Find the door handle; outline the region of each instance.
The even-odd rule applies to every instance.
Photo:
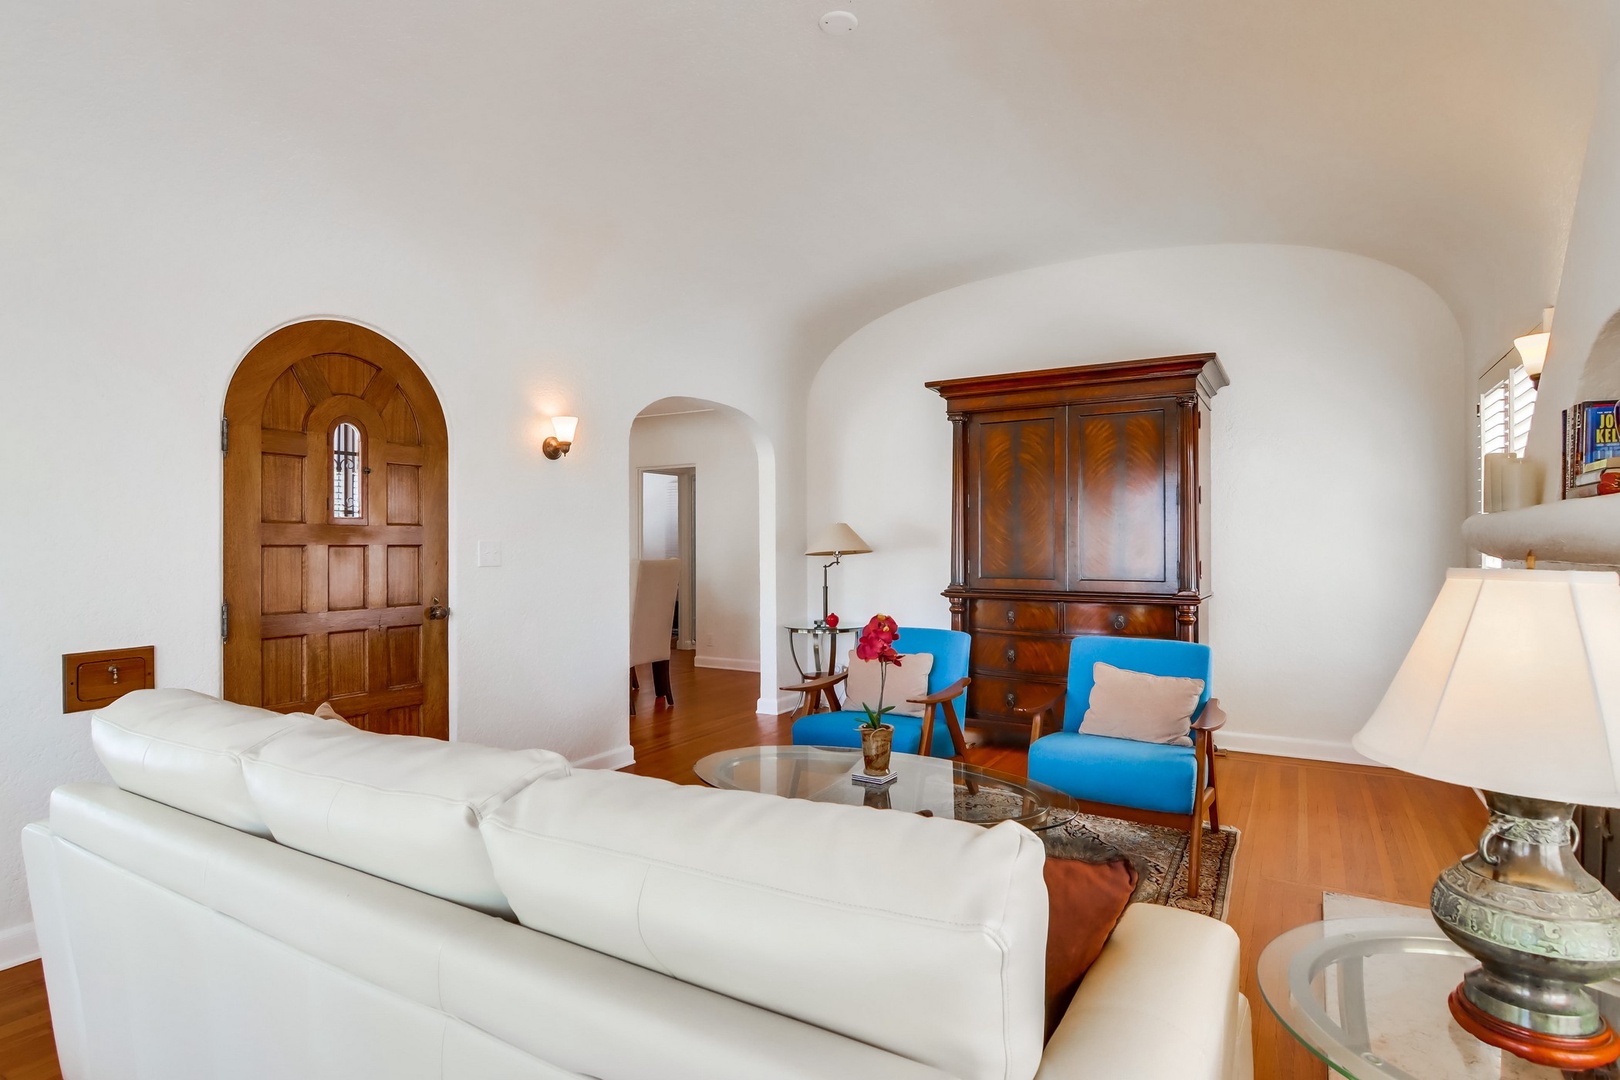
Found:
[[[434,597],[430,606],[425,609],[425,615],[428,620],[442,620],[447,618],[450,613],[450,609],[442,604],[438,597]]]

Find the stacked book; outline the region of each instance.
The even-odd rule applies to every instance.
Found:
[[[1620,493],[1620,418],[1616,411],[1617,401],[1584,401],[1564,413],[1564,498],[1579,498]]]

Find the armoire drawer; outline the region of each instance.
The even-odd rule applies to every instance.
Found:
[[[1054,602],[1037,602],[990,599],[977,599],[972,601],[972,624],[975,631],[992,632],[1003,630],[1018,632],[1057,633],[1062,629],[1062,604]]]
[[[1094,634],[1134,637],[1176,638],[1176,618],[1174,605],[1164,604],[1067,603],[1065,615],[1065,632],[1071,635]]]
[[[981,632],[973,634],[971,648],[971,663],[976,670],[995,671],[1060,678],[1066,677],[1068,662],[1068,639],[1061,637],[1034,637]]]
[[[968,712],[970,717],[1018,719],[1017,710],[1038,708],[1050,701],[1064,690],[1064,682],[1040,682],[1027,680],[999,678],[993,675],[981,675],[976,670],[968,690]]]

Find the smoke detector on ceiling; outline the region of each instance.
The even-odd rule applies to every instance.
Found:
[[[846,11],[838,10],[826,13],[820,18],[819,23],[822,30],[829,35],[842,36],[854,32],[858,25],[857,17],[853,13]]]

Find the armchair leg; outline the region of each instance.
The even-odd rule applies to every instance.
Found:
[[[1215,748],[1212,735],[1207,742],[1208,799],[1209,799],[1208,810],[1209,821],[1211,829],[1218,831],[1220,828],[1218,810],[1218,790],[1215,774]]]
[[[944,706],[944,714],[955,752],[955,756],[964,760],[967,756],[967,746],[962,728],[959,721],[952,701],[945,701]]]
[[[1188,898],[1197,896],[1200,886],[1202,854],[1202,837],[1203,827],[1201,807],[1196,808],[1190,819],[1189,828],[1188,880]]]
[[[936,705],[932,704],[927,704],[924,710],[920,731],[920,738],[918,754],[923,757],[931,756],[932,739]]]

